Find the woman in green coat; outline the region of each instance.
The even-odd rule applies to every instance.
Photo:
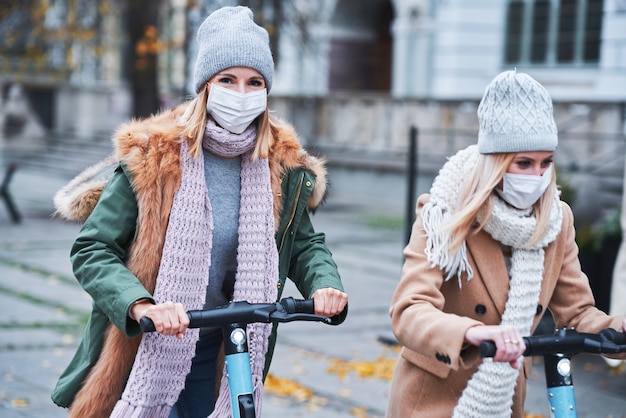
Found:
[[[273,66],[267,32],[253,22],[251,11],[244,7],[225,7],[211,14],[198,30],[198,57],[194,79],[197,98],[176,108],[146,119],[125,124],[114,135],[115,152],[112,158],[82,173],[55,196],[57,211],[67,219],[85,221],[70,254],[76,278],[94,300],[92,313],[75,356],[59,380],[52,396],[57,405],[70,408],[70,416],[128,416],[133,413],[164,416],[221,416],[230,412],[229,395],[219,359],[221,333],[217,330],[188,329],[187,310],[220,306],[232,300],[272,303],[279,299],[288,276],[305,298],[314,298],[316,314],[330,316],[343,313],[348,299],[323,234],[315,231],[308,216],[323,200],[326,190],[325,163],[305,152],[291,126],[269,115],[266,98],[272,84]],[[264,377],[273,352],[275,331],[270,324],[252,324],[248,335],[256,400],[260,399]],[[151,318],[159,333],[140,335],[137,320],[145,316]],[[113,175],[102,175],[104,167],[114,167]]]

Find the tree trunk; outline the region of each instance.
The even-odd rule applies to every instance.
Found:
[[[157,29],[161,0],[128,0],[127,28],[130,47],[129,71],[133,103],[133,117],[140,118],[156,113],[160,108],[160,101],[157,78],[158,34]]]

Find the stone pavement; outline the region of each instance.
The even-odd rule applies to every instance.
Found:
[[[390,366],[397,354],[386,342],[392,339],[387,308],[400,273],[404,235],[402,224],[404,206],[400,179],[385,179],[389,186],[370,184],[377,194],[355,196],[356,191],[368,187],[350,185],[358,180],[352,172],[331,171],[331,181],[336,185],[327,205],[312,218],[316,228],[325,232],[350,297],[350,313],[345,323],[337,327],[301,322],[282,324],[271,374],[286,381],[279,387],[284,390],[295,388],[288,397],[271,392],[264,397],[264,416],[315,418],[383,417],[387,402]],[[0,416],[6,418],[36,417],[49,418],[66,416],[65,411],[52,403],[49,395],[58,375],[71,358],[90,307],[90,300],[73,279],[68,255],[70,246],[79,229],[77,225],[50,219],[52,194],[68,179],[19,170],[11,186],[17,205],[24,217],[21,224],[11,224],[4,206],[0,203],[0,374]],[[599,357],[581,356],[574,359],[574,376],[580,417],[626,417],[626,376],[610,370]],[[527,412],[548,416],[542,365],[538,362],[529,381]],[[289,286],[284,295],[297,294]]]

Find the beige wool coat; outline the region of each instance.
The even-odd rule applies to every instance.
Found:
[[[471,235],[466,241],[468,258],[475,276],[469,281],[463,276],[461,288],[456,276],[446,282],[440,268],[431,266],[425,255],[426,235],[419,215],[414,224],[410,241],[404,250],[405,260],[400,280],[391,302],[390,311],[393,331],[402,348],[393,376],[387,413],[387,418],[442,418],[450,416],[469,379],[482,361],[477,347],[463,342],[467,328],[480,324],[495,325],[500,323],[508,295],[509,281],[503,253],[499,243],[484,231]],[[563,211],[562,229],[556,240],[546,248],[543,281],[532,330],[536,328],[547,308],[551,310],[557,327],[573,327],[582,332],[594,332],[608,327],[621,330],[624,317],[610,317],[594,307],[594,301],[587,277],[581,270],[575,236],[572,211],[566,203],[562,203]],[[527,377],[530,369],[530,359],[526,359],[524,367],[519,376],[513,403],[513,417],[522,418]],[[417,204],[417,215],[430,196],[421,195]]]

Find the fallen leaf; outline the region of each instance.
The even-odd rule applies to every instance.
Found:
[[[583,369],[588,372],[597,372],[600,370],[598,366],[598,365],[589,362],[585,362]]]
[[[346,397],[345,398],[353,396],[352,395],[352,391],[349,389],[342,389],[339,391],[339,395],[342,397]]]
[[[24,408],[29,406],[29,402],[27,399],[19,398],[17,399],[13,399],[11,402],[12,406],[16,408]]]
[[[327,369],[327,372],[333,374],[337,374],[341,380],[345,379],[348,374],[352,372],[361,378],[376,378],[387,381],[391,381],[397,358],[379,358],[374,361],[349,361],[349,362],[337,359],[331,360],[330,365]]]
[[[325,398],[320,396],[312,396],[309,402],[317,405],[322,406],[326,405],[328,402],[329,401]]]
[[[363,407],[349,409],[350,414],[358,418],[367,418],[366,407],[362,406]]]
[[[264,386],[266,392],[281,397],[289,397],[299,402],[302,402],[310,400],[313,394],[312,390],[290,379],[276,377],[271,373],[267,375]]]
[[[621,376],[625,374],[626,372],[626,362],[622,362],[621,364],[616,367],[610,367],[609,370],[609,375],[612,376]]]

